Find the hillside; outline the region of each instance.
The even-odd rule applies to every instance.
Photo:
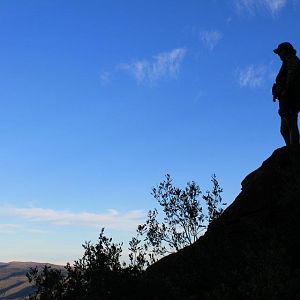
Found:
[[[227,208],[219,219],[210,225],[206,233],[194,244],[174,254],[167,256],[147,269],[143,289],[147,299],[213,299],[232,300],[236,299],[267,300],[295,300],[300,299],[300,174],[300,146],[290,148],[284,147],[276,150],[257,170],[247,176],[242,183],[242,191],[231,205]]]
[[[40,267],[44,266],[44,264],[32,262],[11,262],[7,263],[0,263],[0,300],[10,299],[14,300],[18,299],[22,299],[29,294],[33,290],[28,282],[26,275],[30,267],[34,267],[36,266]],[[56,266],[54,267],[63,268],[60,266]]]

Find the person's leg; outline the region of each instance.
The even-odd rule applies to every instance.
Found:
[[[290,144],[295,145],[299,144],[299,137],[298,120],[298,113],[291,113],[287,118],[288,125],[289,131],[289,136]]]
[[[287,146],[290,145],[290,132],[288,124],[288,121],[286,116],[281,115],[281,123],[280,130],[281,134],[284,139],[285,143]]]

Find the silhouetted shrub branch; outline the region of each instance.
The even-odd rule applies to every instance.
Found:
[[[212,176],[212,190],[203,194],[198,185],[194,181],[187,183],[186,187],[182,189],[174,186],[170,175],[166,175],[165,180],[152,190],[152,194],[161,208],[160,212],[156,209],[149,210],[146,222],[138,226],[136,235],[129,243],[129,263],[121,262],[122,243],[116,244],[109,238],[104,235],[104,228],[102,228],[97,243],[86,242],[83,244],[84,252],[83,257],[75,261],[72,267],[69,263],[65,266],[65,273],[45,265],[43,269],[31,268],[27,275],[29,281],[35,288],[35,292],[27,299],[34,300],[62,299],[66,300],[99,299],[133,299],[142,276],[146,268],[165,255],[179,250],[195,242],[207,227],[207,225],[215,220],[221,215],[223,203],[221,195],[223,191],[220,187],[215,175]]]
[[[198,184],[193,181],[187,183],[186,187],[182,189],[174,186],[172,182],[171,176],[167,173],[165,180],[152,190],[152,194],[161,208],[160,213],[156,208],[148,211],[148,218],[145,223],[138,226],[137,235],[132,241],[139,244],[140,256],[147,254],[148,257],[143,260],[143,266],[147,266],[153,263],[158,259],[170,253],[176,252],[185,247],[194,243],[203,233],[206,229],[208,225],[219,217],[223,211],[223,206],[227,204],[223,202],[221,194],[223,190],[220,186],[215,175],[211,177],[212,186],[212,190],[203,194]]]

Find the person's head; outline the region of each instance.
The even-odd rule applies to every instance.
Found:
[[[284,42],[280,44],[279,44],[277,48],[273,50],[274,53],[278,55],[282,59],[280,60],[284,60],[288,55],[293,54],[291,55],[296,55],[296,51],[292,45],[288,42]]]

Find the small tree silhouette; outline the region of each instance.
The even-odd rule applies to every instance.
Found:
[[[212,190],[203,194],[198,184],[193,181],[188,183],[184,189],[173,186],[171,177],[168,173],[165,180],[152,190],[152,194],[161,208],[160,213],[156,208],[148,211],[148,218],[145,223],[138,226],[136,237],[133,238],[130,243],[132,254],[132,263],[141,269],[153,263],[158,259],[167,254],[179,251],[182,248],[192,244],[201,236],[208,225],[219,217],[223,211],[223,206],[227,204],[223,202],[221,195],[223,189],[221,188],[215,175],[211,177],[212,186]]]
[[[130,294],[129,290],[133,287],[137,279],[136,272],[131,272],[131,268],[129,268],[120,262],[122,250],[122,244],[117,244],[113,243],[111,238],[104,236],[104,228],[102,228],[97,244],[86,242],[83,244],[84,252],[83,257],[75,261],[72,267],[69,263],[65,266],[66,271],[64,275],[60,270],[52,269],[49,265],[40,270],[36,267],[31,269],[26,275],[35,288],[35,292],[28,298],[31,300],[58,300],[62,299],[66,300],[101,299],[105,300],[122,299],[122,293]]]
[[[52,266],[45,265],[39,272],[38,267],[30,268],[30,271],[26,275],[30,283],[34,284],[35,289],[34,293],[28,297],[31,300],[35,299],[44,300],[58,299],[57,300],[63,299],[64,280],[64,276],[60,270],[50,267]]]
[[[151,191],[161,208],[160,212],[156,209],[148,211],[148,218],[145,223],[138,226],[137,235],[129,243],[129,264],[121,263],[122,243],[116,244],[109,238],[104,235],[104,228],[102,228],[97,243],[86,242],[83,244],[84,252],[83,257],[75,261],[72,267],[69,263],[65,266],[66,272],[46,266],[42,269],[32,268],[26,275],[35,288],[35,292],[28,298],[32,300],[60,299],[67,300],[101,299],[105,300],[116,299],[133,299],[145,269],[161,257],[169,253],[175,252],[196,241],[210,223],[217,219],[223,211],[222,206],[226,204],[222,200],[221,194],[223,190],[220,187],[215,175],[212,176],[213,189],[203,194],[196,182],[189,182],[185,188],[178,188],[173,185],[170,175],[166,175],[166,179]]]

